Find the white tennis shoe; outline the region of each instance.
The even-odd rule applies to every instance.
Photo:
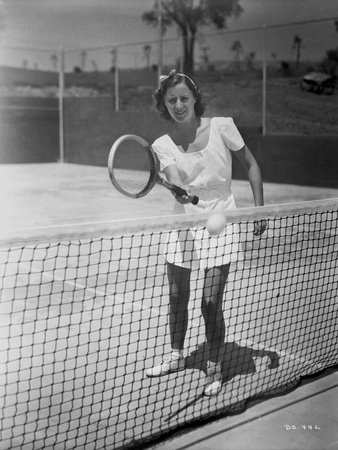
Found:
[[[222,389],[223,376],[222,373],[222,366],[221,362],[215,363],[211,361],[208,361],[207,366],[207,373],[206,384],[204,389],[203,394],[207,396],[213,396],[219,394]]]
[[[151,368],[146,370],[146,376],[149,377],[157,377],[165,375],[173,372],[177,372],[185,369],[185,360],[183,357],[177,358],[173,358],[171,354],[167,355],[169,356],[165,356],[160,364]]]

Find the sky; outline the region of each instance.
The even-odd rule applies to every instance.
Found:
[[[25,64],[29,67],[37,67],[47,71],[52,69],[51,55],[57,53],[62,46],[66,51],[66,70],[70,70],[76,65],[85,67],[88,71],[95,67],[106,71],[112,64],[112,48],[117,45],[143,42],[139,45],[122,46],[119,50],[119,66],[141,67],[146,64],[144,49],[145,42],[157,40],[157,30],[141,21],[142,14],[153,7],[155,0],[0,0],[0,5],[5,17],[4,28],[0,33],[0,64],[21,67]],[[227,32],[217,36],[208,36],[218,32],[211,27],[201,29],[196,47],[196,61],[202,60],[203,48],[211,61],[220,59],[228,60],[232,58],[231,45],[238,38],[242,43],[244,54],[255,53],[257,59],[261,59],[263,46],[262,31],[247,31],[236,34],[237,30],[259,27],[330,18],[338,18],[338,0],[239,0],[244,11],[239,19],[231,18],[227,20]],[[327,49],[338,47],[338,34],[332,21],[319,23],[267,29],[267,52],[269,56],[279,60],[289,60],[295,57],[292,51],[293,38],[297,33],[303,41],[302,56],[304,60],[322,59]],[[176,28],[172,28],[165,38],[174,40],[164,45],[164,63],[175,61],[181,54],[181,41],[175,41],[177,34]],[[152,43],[151,63],[157,63],[157,46]],[[81,49],[86,49],[86,58],[81,57]]]

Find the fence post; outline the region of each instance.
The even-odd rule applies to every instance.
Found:
[[[61,45],[59,48],[59,62],[60,60],[59,67],[59,90],[58,94],[59,98],[59,162],[64,163],[65,161],[65,153],[64,144],[65,140],[64,131],[64,92],[65,84],[64,67],[65,63],[64,58],[64,49]]]
[[[267,35],[267,30],[266,25],[263,25],[263,65],[262,69],[263,75],[263,84],[262,88],[263,92],[262,99],[262,134],[265,135],[266,133],[266,99],[267,91],[266,93],[267,87],[267,38],[266,33]]]
[[[163,67],[163,43],[162,22],[162,0],[157,0],[158,18],[158,82],[159,84],[159,79],[162,74]]]
[[[115,111],[119,112],[119,47],[115,47],[115,70],[114,75],[115,75],[114,79],[115,89]]]

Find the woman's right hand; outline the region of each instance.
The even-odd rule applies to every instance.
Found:
[[[186,204],[191,203],[194,197],[195,196],[191,194],[190,191],[187,191],[187,195],[180,196],[172,192],[175,198],[178,202],[182,204]]]

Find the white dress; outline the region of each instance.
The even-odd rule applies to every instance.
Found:
[[[197,152],[185,153],[177,147],[168,134],[162,136],[155,141],[152,146],[159,158],[161,171],[171,164],[175,164],[178,169],[182,183],[189,186],[191,193],[199,197],[199,203],[195,205],[189,204],[183,205],[175,200],[173,214],[190,214],[216,210],[222,210],[237,209],[231,189],[232,169],[232,160],[231,151],[237,151],[244,147],[244,142],[232,118],[215,117],[211,119],[209,140],[205,148]],[[186,230],[174,230],[169,233],[165,254],[167,261],[176,265],[188,268],[198,265],[201,269],[223,265],[238,260],[240,256],[239,232],[238,225],[228,224],[221,236],[211,237],[204,227],[197,227]]]

